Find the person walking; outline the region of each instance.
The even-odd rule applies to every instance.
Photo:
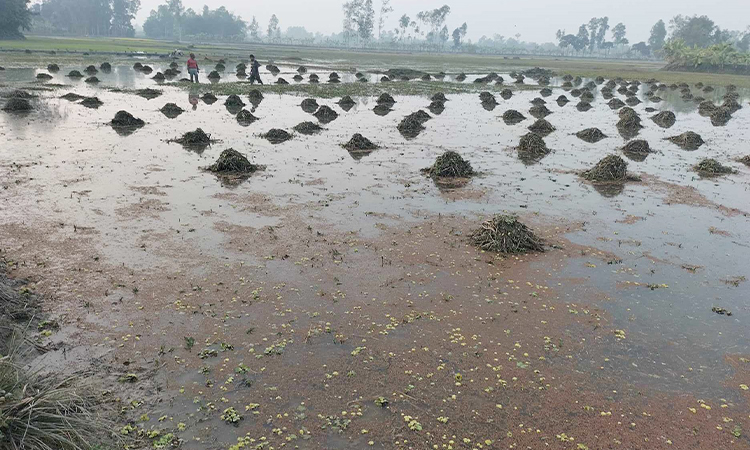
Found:
[[[195,54],[191,53],[187,62],[187,69],[190,76],[191,82],[195,83],[199,83],[198,77],[199,69],[198,63],[195,59]]]
[[[250,55],[250,68],[251,66],[250,80],[249,80],[252,85],[256,81],[262,85],[263,83],[259,75],[259,69],[260,65],[258,61],[256,60],[254,55]]]

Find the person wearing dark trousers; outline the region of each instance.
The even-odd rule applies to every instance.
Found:
[[[250,61],[251,71],[249,80],[252,85],[256,81],[262,85],[263,83],[259,75],[259,69],[260,65],[258,61],[256,60],[254,55],[250,55]]]

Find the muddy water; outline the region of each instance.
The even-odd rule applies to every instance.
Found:
[[[0,226],[9,258],[25,262],[22,273],[39,277],[97,337],[82,337],[145,369],[161,345],[174,349],[164,359],[169,365],[150,382],[169,393],[170,405],[158,405],[152,392],[133,395],[149,399],[149,407],[190,425],[183,437],[188,448],[225,444],[248,432],[254,440],[297,433],[300,448],[365,448],[372,437],[375,448],[422,448],[470,435],[472,441],[536,447],[548,441],[567,449],[559,433],[584,437],[589,446],[617,440],[634,449],[665,434],[684,448],[717,448],[732,439],[727,430],[717,434],[713,418],[691,414],[689,398],[728,399],[727,416],[738,422],[748,409],[726,355],[748,355],[747,317],[747,255],[750,170],[732,160],[747,153],[749,107],[739,110],[725,127],[715,127],[678,99],[636,106],[645,127],[638,135],[658,151],[628,167],[644,181],[628,184],[618,195],[602,194],[575,174],[626,144],[615,128],[618,116],[598,97],[586,114],[548,101],[548,121],[558,129],[544,139],[553,152],[536,165],[523,165],[513,148],[534,120],[528,112],[536,92],[520,92],[488,112],[474,95],[454,95],[415,140],[404,140],[395,127],[404,116],[430,104],[425,97],[400,97],[387,117],[374,114],[375,98],[360,98],[350,111],[321,99],[341,115],[320,134],[273,145],[257,136],[273,127],[286,129],[315,118],[300,109],[300,97],[268,94],[252,113],[261,120],[242,128],[221,103],[192,105],[189,93],[167,86],[156,100],[80,84],[69,89],[82,95],[98,95],[105,104],[96,111],[55,97],[68,91],[40,92],[37,111],[25,116],[0,115],[2,188]],[[565,250],[537,257],[496,261],[465,246],[464,236],[481,218],[499,211],[519,212]],[[460,152],[483,174],[459,190],[442,190],[418,172],[446,149]],[[267,168],[237,186],[224,186],[214,176],[200,170],[230,146]],[[708,156],[738,169],[738,174],[711,180],[698,178],[689,167]],[[220,141],[199,153],[166,141],[200,127]],[[122,108],[147,122],[143,128],[123,137],[106,124]],[[339,146],[360,132],[381,147],[358,160]],[[662,139],[690,130],[700,133],[707,144],[689,153]],[[666,131],[648,120],[647,106],[676,110],[677,123]],[[220,411],[231,405],[246,416],[239,429],[221,423],[208,404]],[[356,417],[346,433],[331,432],[319,416]],[[619,405],[612,418],[656,415],[621,432],[605,413]],[[595,125],[609,138],[587,145],[572,134]],[[153,84],[128,68],[114,82],[135,88]],[[225,382],[240,362],[249,366],[250,387]],[[224,341],[234,345],[216,358],[198,359],[197,353]],[[413,434],[402,414],[416,416],[435,439]],[[158,108],[171,101],[187,110],[175,120],[164,117]],[[506,109],[520,110],[528,119],[511,127],[500,118]],[[594,405],[601,424],[580,414],[576,401]],[[384,394],[394,403],[387,412],[373,407],[371,399]],[[687,436],[693,426],[710,433],[698,443]],[[182,335],[197,338],[193,351],[183,349]],[[710,312],[713,305],[733,311],[731,318]],[[259,417],[243,409],[250,403],[261,403]],[[94,313],[78,304],[82,295],[94,304]],[[500,365],[504,389],[488,365]],[[625,330],[627,339],[613,339],[613,330]],[[32,268],[42,262],[49,280]],[[639,389],[649,389],[648,399],[639,399]],[[689,415],[676,420],[670,409]]]

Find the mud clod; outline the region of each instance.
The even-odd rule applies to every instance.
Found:
[[[597,128],[589,128],[578,132],[576,134],[577,137],[582,140],[589,143],[595,143],[608,137],[602,131]]]
[[[674,113],[670,111],[663,111],[650,118],[652,121],[658,125],[663,128],[669,128],[674,125],[676,121],[676,117]]]
[[[677,145],[681,148],[685,150],[696,150],[705,143],[701,136],[699,134],[692,131],[688,131],[680,135],[666,138],[665,139]]]
[[[544,252],[543,240],[536,236],[534,232],[518,220],[518,217],[511,215],[495,215],[492,219],[485,221],[480,228],[474,231],[469,235],[471,242],[482,250],[510,254],[514,254],[532,252]]]
[[[270,129],[267,133],[261,134],[261,137],[267,140],[273,144],[279,144],[292,139],[292,135],[286,131],[281,129]]]

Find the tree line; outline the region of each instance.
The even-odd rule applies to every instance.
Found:
[[[147,37],[159,39],[171,39],[208,40],[212,39],[226,41],[243,41],[246,36],[248,25],[241,17],[235,15],[222,6],[214,10],[205,5],[199,14],[191,8],[185,9],[181,0],[167,0],[166,4],[159,5],[157,9],[151,11],[149,16],[145,21],[143,27],[144,32]]]
[[[44,0],[40,3],[34,4],[31,8],[32,19],[31,31],[41,34],[131,37],[136,33],[133,24],[134,17],[140,8],[140,0]]]

